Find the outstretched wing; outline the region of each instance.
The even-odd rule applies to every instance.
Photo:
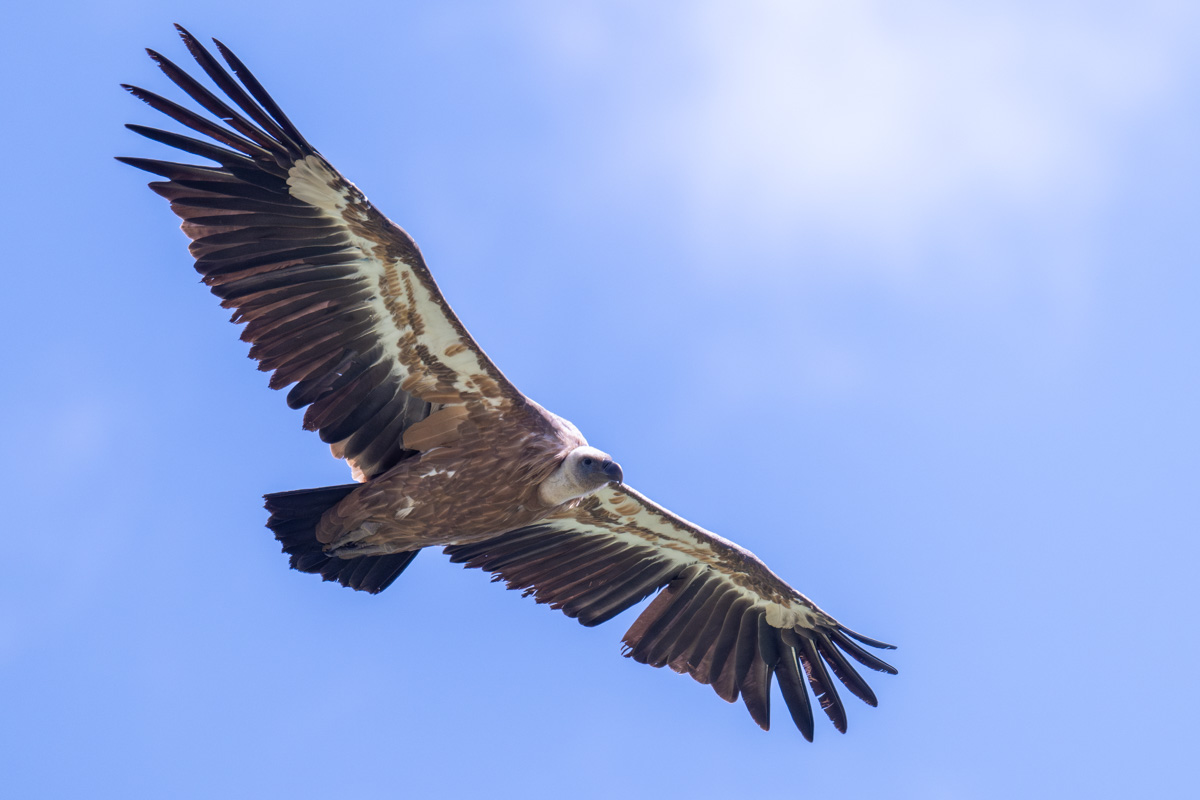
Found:
[[[405,443],[404,432],[440,405],[458,406],[472,416],[501,413],[526,402],[472,339],[442,296],[412,239],[371,205],[355,186],[342,177],[302,136],[240,60],[219,42],[215,43],[240,84],[183,27],[177,27],[188,49],[225,98],[218,97],[164,56],[147,51],[169,78],[223,125],[136,86],[123,87],[153,107],[212,141],[205,141],[141,125],[126,126],[144,136],[217,163],[215,167],[135,158],[118,159],[168,179],[149,186],[169,200],[191,242],[197,270],[225,307],[234,309],[233,322],[247,323],[241,337],[252,344],[250,354],[271,377],[272,389],[295,384],[286,398],[292,408],[308,407],[303,422],[349,462],[357,479],[364,480],[385,471],[420,446],[421,437]]]
[[[638,617],[623,638],[625,655],[655,667],[668,666],[712,687],[723,699],[734,703],[740,694],[754,721],[767,730],[772,675],[776,676],[794,723],[810,742],[813,735],[813,716],[806,683],[838,731],[846,732],[846,714],[830,672],[866,704],[876,705],[875,694],[845,656],[874,670],[895,674],[896,670],[859,645],[888,649],[893,647],[847,629],[779,578],[750,552],[678,517],[626,486],[609,486],[546,521],[479,543],[446,547],[452,561],[492,572],[497,577],[589,626],[605,622],[660,589],[664,589]]]

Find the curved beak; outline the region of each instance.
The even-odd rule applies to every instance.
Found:
[[[623,473],[619,464],[611,460],[604,463],[603,468],[604,474],[611,480],[617,483],[621,483],[623,479]]]

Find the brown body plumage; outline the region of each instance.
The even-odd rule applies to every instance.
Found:
[[[538,522],[559,506],[544,502],[539,491],[571,451],[587,444],[578,433],[552,423],[540,407],[522,408],[519,418],[483,428],[464,417],[452,434],[442,434],[434,445],[361,486],[325,514],[317,528],[317,539],[343,558],[401,552],[436,545],[466,544],[495,536],[497,531],[513,530]]]

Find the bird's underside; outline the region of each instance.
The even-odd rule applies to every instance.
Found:
[[[876,697],[850,662],[894,675],[896,671],[866,649],[892,647],[848,630],[773,573],[753,554],[672,514],[624,484],[620,467],[609,455],[589,446],[577,429],[522,395],[480,349],[445,301],[411,237],[380,213],[305,140],[244,65],[218,41],[217,48],[240,83],[191,35],[179,28],[186,46],[218,91],[213,92],[158,53],[149,52],[169,78],[218,122],[136,86],[127,90],[206,139],[135,125],[127,126],[146,137],[214,162],[209,167],[131,157],[120,160],[165,178],[150,184],[182,219],[202,279],[244,327],[242,337],[274,388],[291,387],[286,400],[350,468],[357,483],[267,495],[268,523],[296,568],[356,589],[378,593],[395,580],[421,548],[442,545],[452,561],[484,570],[589,626],[599,624],[658,592],[624,636],[626,656],[689,674],[732,703],[740,696],[758,725],[768,728],[771,678],[775,677],[794,723],[808,740],[814,733],[809,689],[840,732],[847,726],[837,682],[872,706]]]

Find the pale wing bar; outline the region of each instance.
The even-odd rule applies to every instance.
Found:
[[[634,491],[625,487],[605,489],[583,502],[571,516],[520,529],[480,543],[446,547],[452,561],[492,572],[495,577],[589,626],[602,623],[662,589],[624,635],[624,654],[642,663],[688,673],[731,703],[741,697],[753,719],[764,729],[769,728],[771,676],[776,676],[792,719],[805,738],[812,740],[814,724],[808,687],[838,730],[846,731],[846,713],[830,673],[867,704],[876,705],[875,695],[845,656],[872,669],[893,674],[897,671],[858,644],[888,649],[892,647],[846,629],[773,575],[754,555],[665,511]]]
[[[127,127],[144,136],[217,163],[216,168],[132,157],[119,160],[168,179],[149,184],[183,220],[199,273],[224,307],[234,309],[233,321],[247,324],[242,334],[261,370],[272,372],[271,388],[293,386],[286,399],[293,408],[308,407],[303,421],[366,479],[383,472],[411,453],[402,447],[403,430],[429,415],[432,403],[469,402],[497,403],[515,393],[477,347],[440,296],[412,239],[380,214],[309,145],[241,61],[218,42],[220,52],[242,83],[236,82],[192,35],[178,28],[190,53],[232,104],[214,94],[165,57],[148,51],[169,78],[223,125],[141,88],[124,86],[149,105],[213,141],[133,124]]]

